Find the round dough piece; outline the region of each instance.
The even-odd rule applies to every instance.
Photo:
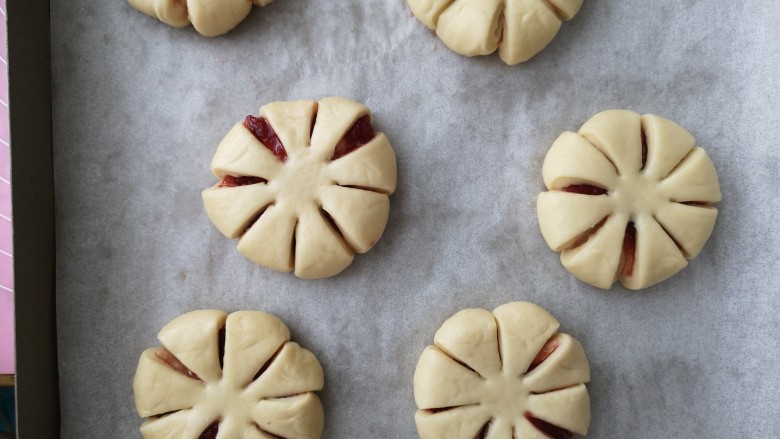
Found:
[[[547,154],[543,166],[543,178],[548,191],[540,194],[537,200],[537,213],[543,237],[551,249],[561,253],[561,262],[578,279],[600,288],[609,289],[617,279],[627,288],[637,290],[659,283],[675,274],[700,252],[713,230],[718,212],[711,204],[721,200],[718,177],[715,168],[704,150],[695,146],[695,138],[678,124],[655,115],[642,115],[626,110],[609,110],[596,115],[584,124],[578,133],[565,132],[555,142]]]
[[[293,271],[300,278],[323,278],[337,274],[351,264],[355,252],[364,253],[374,246],[384,231],[389,216],[389,196],[396,188],[396,157],[385,134],[373,132],[370,111],[361,104],[342,98],[331,97],[316,101],[274,102],[261,108],[259,117],[249,116],[234,126],[219,146],[210,168],[220,182],[202,192],[206,212],[217,229],[228,238],[239,238],[238,251],[253,262],[277,271]]]
[[[414,15],[431,30],[435,30],[440,39],[452,50],[462,55],[471,56],[491,54],[498,49],[500,58],[507,64],[514,65],[527,61],[547,46],[559,31],[562,21],[568,21],[576,15],[582,5],[582,0],[407,0]]]
[[[252,9],[252,5],[263,6],[268,4],[273,0],[127,0],[134,8],[165,23],[175,27],[184,27],[190,24],[201,34],[207,36],[216,36],[227,33],[234,28],[246,18]]]
[[[433,344],[423,351],[414,373],[414,395],[418,410],[415,417],[418,433],[422,439],[524,439],[569,438],[574,434],[586,435],[590,421],[589,397],[585,385],[590,379],[589,366],[582,346],[569,335],[558,333],[559,322],[540,306],[525,302],[515,302],[500,306],[492,312],[481,309],[467,309],[459,312],[445,322],[435,335]]]
[[[275,316],[259,311],[241,311],[230,314],[215,310],[198,310],[181,315],[169,323],[159,332],[158,337],[163,346],[148,349],[141,354],[133,383],[136,407],[140,416],[146,418],[140,430],[144,438],[215,439],[250,438],[255,439],[290,438],[319,439],[324,427],[324,411],[318,398],[313,392],[323,389],[324,377],[322,368],[314,355],[291,341],[288,328]]]

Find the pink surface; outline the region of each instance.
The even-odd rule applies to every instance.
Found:
[[[15,373],[14,348],[14,337],[13,258],[12,231],[11,186],[9,120],[7,62],[7,37],[5,0],[0,0],[0,374],[11,374]]]

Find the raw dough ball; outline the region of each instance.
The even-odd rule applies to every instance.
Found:
[[[543,178],[548,191],[540,194],[537,201],[537,214],[544,239],[552,250],[560,252],[563,265],[580,280],[607,290],[617,279],[629,289],[641,289],[665,280],[679,271],[700,252],[712,232],[718,212],[711,204],[720,201],[721,195],[716,170],[704,150],[695,146],[694,137],[676,123],[655,115],[642,115],[624,110],[611,110],[597,114],[582,126],[578,134],[566,132],[559,137],[546,155],[543,167]]]
[[[384,134],[374,132],[369,111],[364,105],[342,98],[327,98],[320,101],[275,102],[262,107],[258,118],[251,116],[234,126],[219,146],[211,166],[213,174],[221,180],[202,194],[207,214],[219,231],[228,238],[239,238],[238,251],[253,262],[277,271],[291,271],[301,278],[322,278],[338,274],[352,262],[354,252],[363,253],[372,248],[382,235],[389,215],[389,196],[396,188],[396,160],[392,147]]]
[[[141,356],[133,383],[137,412],[146,419],[140,429],[145,439],[165,438],[188,439],[225,439],[320,438],[324,425],[323,408],[314,392],[322,389],[324,380],[323,371],[315,355],[290,341],[290,332],[281,320],[265,312],[241,311],[230,314],[214,310],[201,310],[182,314],[159,331],[158,338],[164,346],[147,349]]]
[[[590,378],[589,366],[582,346],[569,335],[558,333],[559,322],[544,309],[528,302],[515,302],[500,306],[491,313],[482,309],[467,309],[459,312],[445,322],[434,337],[434,344],[423,351],[414,373],[414,397],[419,409],[416,414],[417,431],[422,439],[523,439],[570,438],[573,433],[586,435],[590,420],[589,398],[585,384]]]
[[[568,21],[576,15],[582,5],[582,0],[407,0],[412,11],[417,18],[431,29],[435,30],[440,39],[453,51],[466,56],[487,55],[498,49],[500,58],[507,64],[512,65],[527,61],[539,52],[551,42],[560,28],[562,20]]]
[[[184,27],[190,24],[200,33],[206,36],[216,36],[226,33],[234,28],[248,16],[253,5],[262,6],[269,4],[272,0],[128,0],[131,6],[148,15],[157,18],[163,22],[175,27]]]

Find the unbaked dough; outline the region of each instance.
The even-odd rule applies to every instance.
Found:
[[[183,314],[169,323],[159,332],[158,337],[163,346],[148,349],[141,355],[133,383],[137,412],[146,419],[140,429],[145,439],[231,439],[235,438],[256,439],[290,438],[315,439],[320,437],[324,426],[324,413],[319,399],[313,392],[322,389],[324,381],[323,369],[313,354],[290,341],[290,333],[285,324],[275,316],[259,311],[241,311],[230,314],[215,310],[200,310]]]
[[[569,335],[558,333],[559,322],[540,306],[525,302],[515,302],[500,306],[492,312],[481,309],[467,309],[459,312],[445,322],[435,335],[433,344],[423,351],[414,373],[414,395],[418,410],[415,417],[418,433],[422,439],[525,439],[570,438],[572,433],[586,435],[590,421],[590,403],[585,383],[590,379],[589,366],[582,346]]]
[[[291,271],[301,278],[322,278],[338,274],[352,262],[354,252],[364,253],[374,246],[384,231],[389,213],[389,196],[396,188],[396,160],[392,147],[384,134],[373,132],[369,110],[361,104],[342,98],[330,97],[317,101],[275,102],[260,108],[260,118],[250,117],[234,126],[219,146],[211,166],[212,172],[220,181],[202,194],[206,212],[217,229],[228,238],[239,238],[238,251],[253,262],[277,271]]]
[[[436,32],[440,39],[453,51],[466,56],[487,55],[498,49],[500,58],[507,64],[512,65],[527,61],[539,52],[551,42],[560,29],[562,21],[568,21],[576,15],[582,5],[582,0],[407,0],[414,15],[423,23]]]
[[[263,6],[268,4],[273,0],[127,0],[134,8],[165,23],[175,27],[184,27],[192,24],[197,31],[206,36],[216,36],[226,33],[234,28],[246,18],[252,9],[252,5]]]
[[[702,250],[714,227],[718,211],[710,204],[720,201],[721,197],[717,173],[706,152],[695,144],[695,138],[678,124],[655,115],[641,115],[627,110],[611,110],[597,114],[584,124],[578,133],[565,132],[555,142],[547,154],[543,166],[543,178],[548,191],[540,194],[537,200],[537,212],[542,234],[551,249],[561,253],[561,262],[577,279],[607,290],[617,279],[629,289],[641,289],[665,280],[679,271]]]

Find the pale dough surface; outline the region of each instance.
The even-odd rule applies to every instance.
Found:
[[[525,417],[525,413],[576,434],[586,435],[590,421],[590,402],[585,384],[590,378],[589,366],[582,346],[569,335],[558,333],[559,322],[543,308],[527,302],[513,302],[498,307],[492,313],[482,309],[467,309],[459,312],[445,322],[434,337],[434,343],[423,351],[414,373],[414,395],[418,410],[415,417],[419,435],[423,439],[475,439],[487,424],[487,439],[543,439],[547,437]],[[532,362],[548,341],[558,345],[549,357],[527,373]]]
[[[559,31],[562,21],[567,21],[574,17],[580,9],[583,0],[408,0],[408,4],[416,17],[430,29],[435,30],[440,39],[453,51],[466,56],[486,55],[498,50],[500,58],[507,64],[512,65],[527,61],[547,46]]]
[[[355,252],[364,253],[374,246],[384,232],[389,213],[389,196],[396,188],[396,158],[388,139],[383,133],[377,133],[370,142],[339,158],[331,160],[337,144],[356,120],[371,113],[362,104],[342,98],[331,97],[316,101],[275,102],[261,108],[260,115],[266,118],[284,145],[289,158],[283,162],[253,136],[243,123],[236,124],[219,146],[211,166],[213,174],[220,179],[228,175],[261,177],[269,183],[235,187],[212,187],[202,192],[206,213],[219,231],[228,238],[239,238],[238,251],[255,263],[277,271],[294,271],[296,276],[304,278],[322,278],[337,274],[351,264]],[[324,211],[333,219],[333,225],[322,216]],[[246,230],[247,225],[261,213],[260,217]]]
[[[269,439],[276,437],[310,439],[320,438],[324,425],[324,412],[315,391],[321,390],[324,382],[323,370],[313,354],[290,341],[290,332],[286,325],[275,316],[260,311],[241,311],[230,314],[215,310],[198,310],[181,315],[165,326],[157,335],[163,346],[198,377],[192,378],[173,368],[161,358],[162,348],[149,348],[141,354],[133,385],[137,412],[146,419],[140,429],[145,439],[171,438],[182,439],[197,439],[214,421],[219,421],[218,439],[248,438]],[[224,365],[220,367],[219,348],[219,331],[225,328]]]
[[[714,228],[717,211],[711,204],[720,201],[721,195],[717,173],[706,152],[695,144],[695,138],[675,122],[653,115],[641,115],[627,110],[609,110],[596,115],[584,124],[578,133],[565,132],[555,142],[547,154],[543,166],[543,178],[548,191],[540,194],[537,200],[537,214],[543,236],[551,249],[560,253],[563,265],[580,280],[607,290],[617,279],[629,289],[641,289],[665,280],[686,266],[688,260],[699,254]],[[633,222],[636,230],[636,247],[632,276],[621,273],[621,257],[626,229],[629,222]],[[573,185],[589,185],[607,190],[606,194],[597,196],[566,192],[561,189]],[[646,149],[646,164],[642,163],[643,143]]]
[[[273,0],[127,0],[133,7],[140,11],[174,27],[184,27],[190,24],[200,33],[206,36],[216,36],[226,33],[234,28],[245,19],[252,9],[252,5],[263,6],[269,4]]]

